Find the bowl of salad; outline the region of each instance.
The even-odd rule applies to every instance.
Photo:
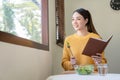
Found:
[[[92,65],[81,65],[77,66],[77,68],[75,70],[77,74],[84,75],[88,75],[93,73],[94,71],[94,66]]]

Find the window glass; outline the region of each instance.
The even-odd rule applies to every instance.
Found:
[[[0,30],[6,32],[16,35],[20,37],[21,37],[32,40],[33,41],[40,43],[42,42],[41,31],[42,27],[41,29],[41,7],[40,2],[41,4],[40,0],[0,0],[0,6],[1,4],[0,11]]]
[[[15,44],[31,47],[40,49],[45,48],[43,49],[47,50],[49,49],[48,36],[48,0],[0,0],[0,32],[1,38],[0,36],[0,41],[2,41]]]

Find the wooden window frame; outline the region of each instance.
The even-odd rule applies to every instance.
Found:
[[[49,23],[48,18],[48,0],[41,0],[42,6],[42,20],[41,18],[42,22],[42,44],[36,42],[23,38],[13,35],[12,34],[0,31],[0,41],[14,44],[24,46],[38,49],[45,50],[49,51],[49,38],[48,33],[49,35],[48,26],[48,21]]]

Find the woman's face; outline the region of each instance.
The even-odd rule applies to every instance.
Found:
[[[72,23],[73,27],[76,31],[81,30],[87,29],[86,28],[86,24],[88,21],[88,19],[84,19],[84,17],[77,12],[76,12],[74,13],[73,14],[72,19]]]

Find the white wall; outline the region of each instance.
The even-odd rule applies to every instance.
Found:
[[[98,32],[103,38],[103,39],[107,39],[110,35],[113,35],[113,38],[110,43],[105,50],[105,54],[108,60],[109,68],[109,72],[111,72],[120,73],[120,68],[119,70],[120,65],[119,62],[120,58],[119,58],[120,56],[119,51],[120,45],[119,40],[120,42],[120,34],[119,36],[120,32],[120,10],[118,11],[112,10],[110,6],[110,0],[68,0],[70,1],[66,0],[65,1],[65,23],[66,35],[69,35],[74,32],[71,24],[71,19],[72,13],[75,9],[83,7],[82,8],[88,9],[91,13],[93,20],[95,26]]]
[[[45,80],[48,76],[49,75],[51,74],[51,56],[50,52],[46,51],[39,50],[37,49],[31,48],[20,46],[10,44],[6,43],[0,42],[0,80]]]
[[[50,40],[49,38],[50,42],[50,45],[52,57],[53,57],[52,60],[53,63],[52,70],[53,71],[52,74],[60,74],[63,70],[61,66],[61,60],[62,52],[62,48],[56,45],[56,33],[55,20],[55,0],[49,0],[49,16],[50,14],[49,19],[49,29],[50,33],[49,31],[50,35]]]

